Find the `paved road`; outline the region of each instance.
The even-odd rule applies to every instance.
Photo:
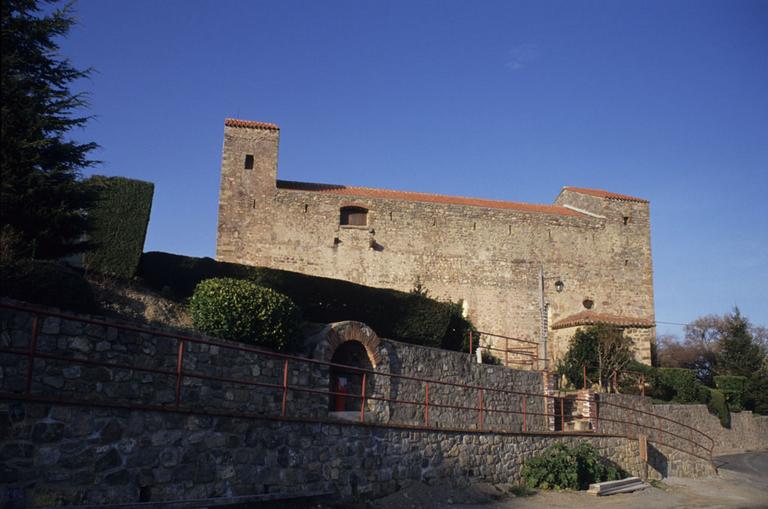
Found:
[[[718,469],[730,471],[746,476],[751,480],[758,484],[768,488],[768,452],[755,452],[753,453],[747,453],[728,455],[724,455],[715,457],[715,464]]]

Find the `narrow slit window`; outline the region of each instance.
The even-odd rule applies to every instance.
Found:
[[[345,226],[367,226],[367,217],[368,211],[366,208],[349,206],[340,208],[340,225]]]
[[[246,154],[245,156],[244,165],[244,169],[248,170],[252,170],[254,167],[254,155],[250,154]]]
[[[623,216],[623,223],[624,225],[628,225],[629,224],[631,220],[630,216]]]

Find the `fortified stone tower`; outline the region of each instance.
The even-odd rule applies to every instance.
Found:
[[[280,128],[272,123],[226,119],[225,125],[220,184],[217,259],[229,259],[243,248],[241,235],[252,230],[244,226],[250,223],[249,219],[258,221],[257,217],[273,197],[276,187],[277,165]]]
[[[635,340],[636,357],[642,362],[651,363],[651,343],[655,341],[655,330],[652,257],[651,251],[649,202],[644,199],[601,190],[572,187],[564,187],[554,203],[590,215],[603,223],[600,263],[608,271],[600,279],[600,284],[592,283],[589,291],[594,294],[594,310],[598,313],[609,313],[615,316],[602,316],[600,321],[622,326],[627,334]],[[564,349],[573,332],[572,325],[585,325],[598,320],[598,315],[589,316],[589,310],[563,318],[570,310],[578,309],[579,302],[558,302],[560,309],[555,310],[559,315],[552,325],[555,338],[562,336],[560,343]],[[554,352],[556,357],[564,352]],[[561,295],[561,300],[569,297]]]

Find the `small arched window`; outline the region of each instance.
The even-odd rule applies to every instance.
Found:
[[[340,208],[340,226],[367,226],[367,218],[368,210],[362,207],[352,206],[349,206]]]

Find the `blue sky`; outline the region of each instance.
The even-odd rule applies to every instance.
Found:
[[[75,7],[79,23],[62,43],[62,52],[80,67],[94,67],[95,75],[81,86],[90,93],[94,120],[77,136],[100,143],[98,174],[121,175],[153,181],[156,191],[146,248],[206,257],[214,256],[220,156],[224,117],[274,122],[282,126],[279,178],[451,194],[550,204],[563,185],[601,188],[651,199],[657,321],[687,322],[707,313],[724,313],[736,305],[755,322],[768,326],[768,3],[764,1],[438,1],[128,1],[80,0]],[[680,327],[661,325],[658,332],[680,333]]]

